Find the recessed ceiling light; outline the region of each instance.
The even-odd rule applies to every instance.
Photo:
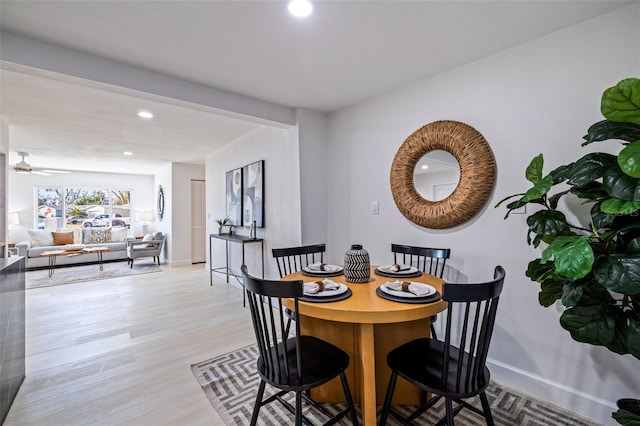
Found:
[[[128,156],[132,156],[133,154],[133,153],[129,151],[125,151],[124,150],[123,155]]]
[[[313,4],[308,0],[291,0],[288,5],[288,9],[291,14],[297,17],[307,17],[312,13],[313,9]]]
[[[421,169],[425,170],[428,169],[428,165],[423,165],[422,164]]]
[[[137,114],[139,117],[147,119],[153,118],[153,114],[151,112],[147,111],[139,111]]]

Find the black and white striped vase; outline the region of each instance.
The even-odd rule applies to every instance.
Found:
[[[347,282],[356,283],[365,283],[369,281],[370,277],[370,260],[368,252],[362,248],[362,245],[355,244],[345,253],[344,270],[345,278]]]

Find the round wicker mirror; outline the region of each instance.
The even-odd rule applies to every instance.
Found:
[[[452,121],[438,121],[426,125],[416,131],[407,138],[398,150],[392,164],[390,176],[391,190],[395,203],[403,215],[415,224],[431,229],[447,229],[463,224],[477,214],[482,208],[490,196],[495,182],[496,166],[494,157],[490,147],[482,135],[472,127],[463,123]],[[430,201],[423,198],[417,191],[414,184],[414,169],[419,160],[427,153],[436,150],[444,150],[453,155],[460,165],[460,180],[452,194],[441,201]]]

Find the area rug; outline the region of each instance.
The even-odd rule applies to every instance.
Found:
[[[244,425],[249,424],[260,377],[255,373],[258,351],[254,344],[191,366],[192,371],[210,403],[227,425]],[[537,400],[496,383],[491,383],[487,391],[493,417],[496,425],[525,425],[529,426],[546,425],[596,426],[598,425],[550,404]],[[293,423],[293,416],[278,402],[265,405],[261,408],[258,424],[279,426]],[[432,425],[445,415],[444,400],[441,400],[419,419],[414,422],[415,425]],[[465,426],[485,425],[484,418],[468,410],[463,410],[456,418],[456,425]],[[320,424],[327,420],[324,416],[316,414],[312,408],[305,406],[303,413],[315,424]],[[338,404],[324,404],[331,413],[339,412],[345,406]],[[396,406],[395,409],[406,416],[414,407]],[[265,397],[274,393],[273,388],[267,385],[265,392]],[[387,425],[396,425],[400,424],[390,415]],[[343,420],[340,424],[350,424],[350,420]]]
[[[26,289],[30,289],[67,284],[128,276],[158,272],[162,271],[161,267],[154,263],[143,263],[135,264],[131,269],[126,261],[118,262],[105,262],[103,265],[103,271],[98,270],[100,265],[96,264],[65,266],[57,266],[52,277],[48,277],[48,269],[40,269],[27,271],[25,277],[25,283]]]

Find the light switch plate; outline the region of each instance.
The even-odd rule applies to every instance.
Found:
[[[378,215],[379,213],[379,203],[376,201],[375,200],[372,204],[371,209],[372,215]]]

